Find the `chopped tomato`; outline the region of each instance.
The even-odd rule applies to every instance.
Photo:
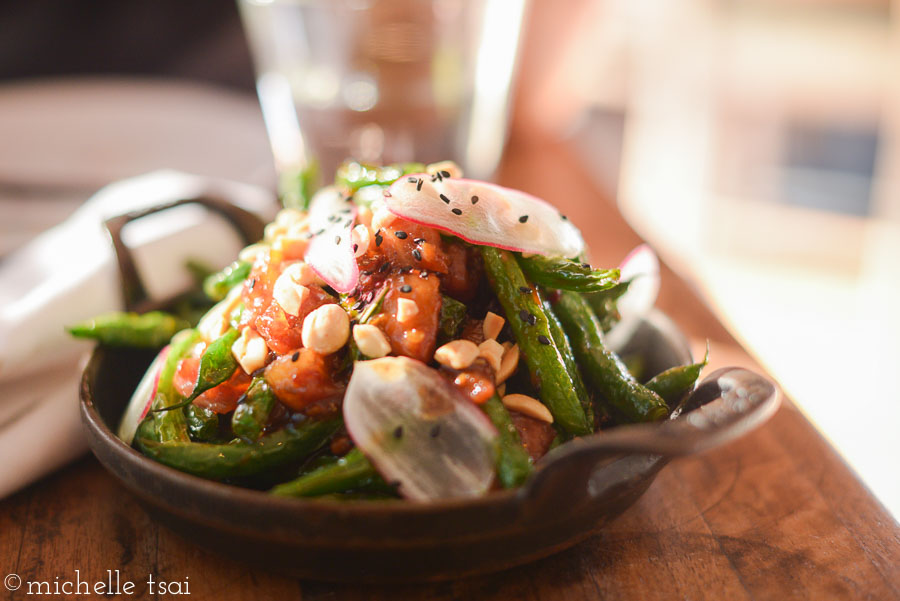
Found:
[[[444,251],[447,255],[448,271],[446,275],[442,277],[442,289],[450,296],[461,301],[469,301],[473,299],[483,278],[483,265],[480,254],[474,247],[465,245],[457,241],[449,241],[444,243]]]
[[[400,268],[409,268],[445,274],[448,270],[447,257],[443,251],[441,237],[436,230],[398,218],[389,225],[374,232],[367,253],[358,258],[358,264],[362,273],[378,273],[386,262],[389,266],[389,270],[394,271]]]
[[[556,435],[556,431],[550,424],[515,411],[510,411],[510,415],[512,422],[519,434],[523,445],[533,460],[536,461],[545,455],[548,451]]]
[[[246,391],[250,383],[250,377],[239,367],[227,381],[199,395],[193,402],[198,406],[207,408],[217,413],[229,413],[235,409],[240,398]],[[173,385],[179,394],[186,397],[192,393],[198,374],[200,359],[196,357],[187,357],[179,361],[173,379]]]
[[[451,382],[473,402],[477,404],[484,403],[495,394],[494,372],[485,359],[479,358],[470,366],[463,370],[456,370],[446,366],[440,366],[440,373]]]
[[[372,322],[383,329],[391,344],[393,354],[407,356],[427,363],[431,360],[434,352],[439,324],[442,300],[439,290],[439,280],[435,274],[429,274],[425,272],[413,271],[391,275],[386,282],[388,289],[384,299],[383,312]],[[402,322],[398,320],[399,299],[413,300],[417,309],[414,315],[409,316]]]
[[[267,366],[264,377],[280,402],[299,412],[312,403],[343,393],[344,386],[334,380],[334,356],[323,356],[308,348],[303,348],[278,358]]]
[[[281,273],[291,262],[287,261],[269,262],[279,259],[282,255],[275,256],[274,251],[261,254],[244,284],[242,295],[245,308],[241,318],[241,325],[252,325],[265,340],[269,348],[279,354],[283,354],[301,346],[301,334],[303,321],[310,312],[325,304],[335,302],[333,298],[317,285],[308,286],[310,293],[301,306],[297,316],[286,314],[272,296],[275,282]]]

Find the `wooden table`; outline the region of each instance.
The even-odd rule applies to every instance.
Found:
[[[232,599],[527,599],[531,600],[666,599],[900,599],[900,528],[789,400],[766,426],[731,446],[668,465],[640,501],[591,539],[559,555],[499,574],[427,586],[371,587],[301,582],[250,569],[199,549],[186,540],[153,524],[132,498],[89,456],[0,503],[0,576],[15,572],[25,581],[75,580],[75,569],[90,583],[105,578],[107,570],[120,570],[121,579],[136,582],[133,598],[150,598],[146,580],[189,582],[190,599],[222,601]],[[582,227],[599,264],[614,264],[639,240],[566,149],[539,139],[519,138],[512,141],[501,179],[552,201]],[[683,279],[665,270],[660,305],[678,322],[699,349],[708,337],[712,351],[712,367],[730,364],[757,367]],[[24,599],[24,590],[13,593],[0,588],[0,599]]]

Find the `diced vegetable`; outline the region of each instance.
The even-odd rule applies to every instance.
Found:
[[[648,245],[642,244],[630,252],[619,266],[621,280],[629,282],[627,289],[617,301],[617,308],[621,319],[607,332],[606,343],[609,348],[617,352],[624,348],[633,335],[642,318],[651,310],[656,300],[660,286],[660,269],[658,257]]]
[[[310,230],[314,235],[306,252],[306,261],[324,281],[338,292],[348,293],[356,287],[359,277],[359,270],[352,244],[351,234],[356,216],[356,206],[343,197],[338,189],[332,186],[322,189],[313,196],[309,212]]]
[[[122,417],[117,433],[118,437],[127,444],[131,444],[138,426],[147,414],[157,393],[160,375],[162,368],[170,349],[167,344],[158,354],[142,378],[134,392]]]
[[[414,222],[452,233],[472,243],[549,256],[576,257],[584,251],[585,245],[579,230],[552,206],[538,198],[523,192],[476,180],[437,178],[423,174],[416,174],[398,180],[392,184],[385,199],[386,205],[391,212]]]
[[[388,482],[397,484],[400,494],[408,498],[421,501],[480,495],[487,491],[494,477],[495,447],[498,435],[487,416],[435,371],[422,363],[405,357],[386,357],[356,363],[344,400],[343,409],[345,424],[352,439]]]

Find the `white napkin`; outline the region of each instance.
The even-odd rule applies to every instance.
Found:
[[[270,221],[278,208],[270,191],[234,182],[194,176],[172,171],[160,171],[111,184],[98,192],[62,224],[45,232],[26,246],[0,261],[0,457],[5,459],[0,470],[0,499],[81,454],[87,448],[81,435],[77,404],[80,357],[92,347],[90,343],[71,339],[63,327],[98,314],[123,308],[117,267],[112,246],[101,222],[107,218],[192,196],[209,195],[225,199]],[[196,205],[185,205],[129,223],[121,235],[130,248],[149,295],[160,299],[185,290],[192,282],[183,265],[188,258],[219,268],[233,260],[243,243],[225,220]]]

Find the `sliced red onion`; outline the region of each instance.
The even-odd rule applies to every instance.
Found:
[[[385,199],[386,205],[391,212],[405,219],[454,234],[472,243],[549,256],[576,257],[584,251],[585,245],[579,230],[554,207],[541,199],[520,191],[481,181],[450,178],[434,181],[430,175],[418,174],[403,177],[392,184]]]
[[[622,295],[617,304],[621,319],[607,334],[606,341],[608,347],[618,352],[629,342],[641,320],[652,308],[656,301],[660,287],[660,267],[658,257],[648,245],[642,244],[631,251],[622,262],[619,267],[621,273],[620,280],[625,281],[631,280],[628,290]]]
[[[343,403],[345,425],[352,439],[387,481],[399,483],[399,493],[410,499],[423,501],[483,495],[489,488],[494,476],[494,448],[497,432],[485,414],[435,371],[418,361],[403,356],[356,362]]]
[[[118,431],[118,437],[130,446],[140,423],[148,413],[157,392],[159,379],[162,368],[170,348],[167,344],[159,353],[145,373],[135,390],[127,406],[120,423]]]
[[[311,202],[309,213],[309,228],[314,235],[306,252],[305,260],[324,281],[338,292],[349,293],[357,286],[359,271],[352,245],[351,234],[356,215],[356,206],[345,198],[335,187],[330,186],[322,189],[315,194]]]

